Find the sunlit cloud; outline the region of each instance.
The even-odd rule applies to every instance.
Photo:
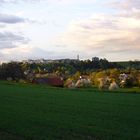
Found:
[[[96,14],[98,15],[93,15],[92,18],[91,18],[84,20],[72,22],[69,27],[68,30],[56,39],[56,41],[59,45],[61,44],[67,46],[67,48],[71,48],[73,46],[74,49],[89,52],[94,55],[95,53],[93,52],[98,52],[104,54],[114,53],[123,52],[125,53],[126,51],[130,53],[135,50],[136,52],[140,52],[140,38],[139,34],[140,28],[140,19],[135,19],[130,16],[131,17],[122,17],[110,15],[100,14]]]
[[[41,49],[37,47],[34,47],[29,44],[22,44],[17,47],[11,48],[9,48],[1,49],[0,52],[0,60],[2,61],[6,61],[4,60],[9,61],[14,60],[18,61],[22,60],[33,59],[33,60],[38,59],[52,59],[56,58],[57,60],[58,56],[58,55],[62,55],[60,53],[56,53],[52,51],[48,51]],[[16,51],[16,56],[15,54]],[[53,58],[52,56],[53,54]]]

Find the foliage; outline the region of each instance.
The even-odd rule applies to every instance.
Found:
[[[8,79],[6,78],[10,77],[15,80],[22,78],[24,78],[24,74],[21,66],[20,63],[15,62],[12,62],[8,63],[3,63],[0,67],[0,79]]]
[[[73,76],[73,80],[77,81],[80,77],[81,75],[81,74],[78,70]]]
[[[34,79],[34,75],[37,74],[41,74],[43,75],[48,74],[53,74],[58,76],[63,77],[64,81],[70,78],[75,82],[79,79],[80,75],[88,75],[93,85],[98,85],[98,80],[99,78],[108,77],[113,80],[117,82],[118,85],[119,83],[119,74],[124,73],[130,75],[125,84],[126,87],[136,86],[140,86],[139,70],[132,67],[140,64],[139,63],[138,61],[131,62],[133,61],[122,63],[124,62],[110,62],[104,58],[105,59],[101,59],[97,57],[93,57],[92,60],[74,60],[66,59],[58,60],[47,63],[39,63],[31,62],[33,63],[23,62],[14,62],[4,63],[0,65],[0,79],[5,79],[10,78],[17,81],[20,79],[24,79],[28,81],[32,81]],[[131,65],[131,67],[127,66]]]
[[[128,61],[120,62],[116,62],[114,63],[118,65],[124,69],[129,68],[127,69],[132,69],[133,68],[139,70],[140,68],[140,61],[137,60],[133,61]]]
[[[106,71],[98,71],[100,72],[96,72],[94,79],[94,83],[97,87],[99,84],[99,79],[102,78],[106,78],[107,76],[107,75]]]
[[[119,80],[120,70],[119,70],[115,68],[116,69],[110,69],[109,72],[109,76],[111,79],[116,81],[117,83]]]

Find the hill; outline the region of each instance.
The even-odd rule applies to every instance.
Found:
[[[116,64],[121,66],[125,68],[129,68],[140,69],[140,61],[123,61],[119,62],[115,62]]]

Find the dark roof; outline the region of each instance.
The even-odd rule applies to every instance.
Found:
[[[60,77],[46,77],[42,78],[37,78],[35,79],[35,83],[42,84],[44,84],[52,86],[63,86],[64,82]]]

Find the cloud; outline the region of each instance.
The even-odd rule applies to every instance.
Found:
[[[56,3],[64,5],[76,5],[79,4],[77,5],[81,4],[79,5],[87,4],[91,4],[95,3],[96,0],[87,1],[85,0],[45,0],[49,3],[54,3],[55,4]]]
[[[90,17],[86,19],[71,22],[66,32],[63,33],[59,36],[56,39],[57,46],[68,46],[65,48],[69,49],[72,48],[78,52],[79,51],[88,53],[90,55],[98,54],[101,55],[105,55],[109,54],[111,57],[111,54],[117,55],[120,53],[126,53],[126,56],[129,57],[128,54],[132,55],[131,52],[135,54],[140,53],[140,39],[139,35],[140,27],[140,1],[138,0],[117,0],[114,2],[112,2],[108,5],[111,7],[116,8],[116,11],[113,15],[112,13],[106,14],[95,14]]]
[[[140,18],[140,1],[138,0],[117,0],[112,2],[113,1],[111,0],[111,2],[109,2],[105,5],[107,5],[111,8],[115,9],[117,10],[117,14],[115,15],[122,17],[127,17],[136,18]]]
[[[53,4],[54,5],[58,4],[63,5],[77,5],[78,4],[83,5],[88,3],[89,4],[93,4],[96,0],[87,1],[85,0],[19,0],[21,1],[15,0],[0,0],[1,5],[2,4],[7,3],[14,3],[27,2],[31,3],[40,2],[44,2],[48,4]]]
[[[127,10],[131,10],[135,8],[136,9],[140,9],[140,1],[138,0],[123,0],[119,1],[121,0],[118,0],[114,1],[112,3],[112,0],[109,4],[111,7],[116,8],[122,9],[125,10],[123,9]]]
[[[107,57],[113,55],[111,54],[117,55],[121,52],[129,58],[128,54],[132,56],[131,52],[135,53],[139,52],[140,54],[140,38],[139,34],[140,30],[140,19],[131,17],[131,16],[126,17],[122,17],[117,15],[101,14],[94,14],[93,16],[87,19],[78,21],[73,21],[69,26],[69,27],[66,32],[57,37],[55,43],[59,46],[63,45],[67,46],[67,50],[71,49],[81,52],[81,53],[86,51],[85,56],[87,56],[86,52],[87,53],[91,56],[96,55],[103,55]]]
[[[34,59],[34,60],[37,59],[52,59],[56,58],[57,59],[60,54],[53,51],[50,51],[44,50],[40,48],[31,46],[27,44],[25,45],[20,45],[20,47],[11,48],[7,48],[2,50],[0,50],[0,55],[1,61],[7,61],[18,60],[16,61],[20,60],[21,62],[21,60]]]
[[[17,0],[0,0],[0,3],[15,3],[20,2]],[[42,0],[19,0],[25,2],[33,2],[40,1]]]
[[[0,14],[0,23],[13,24],[20,23],[24,23],[24,22],[28,20],[17,16],[7,14],[1,13]]]
[[[10,32],[0,32],[0,49],[10,48],[14,48],[22,44],[27,44],[29,41],[30,40],[26,38],[21,35]]]
[[[45,2],[46,4],[51,5],[50,8],[57,5],[74,7],[87,6],[91,5],[97,2],[98,3],[97,8],[95,4],[93,9],[94,13],[89,13],[90,17],[84,16],[80,16],[80,18],[76,18],[71,21],[67,29],[63,33],[59,33],[55,39],[53,38],[50,44],[50,48],[52,47],[51,51],[45,51],[37,48],[27,47],[20,47],[24,45],[29,41],[22,35],[9,32],[0,32],[1,39],[0,40],[1,44],[0,46],[1,50],[4,50],[3,55],[10,54],[12,58],[20,58],[20,54],[24,54],[23,57],[35,57],[33,56],[42,57],[46,57],[46,55],[50,57],[52,56],[55,57],[70,57],[79,53],[81,55],[85,58],[89,58],[93,56],[99,56],[114,59],[120,58],[120,53],[122,58],[129,59],[130,56],[140,58],[139,54],[140,52],[140,39],[139,35],[140,29],[140,0],[106,0],[111,2],[100,10],[100,4],[95,0],[85,1],[87,0],[41,0],[41,2]],[[0,15],[0,20],[1,26],[5,25],[14,27],[10,24],[16,24],[16,28],[18,23],[24,23],[30,20],[16,16],[6,14]],[[38,2],[38,0],[21,0],[20,2],[17,0],[0,0],[0,3],[18,3],[22,4],[22,2]],[[15,56],[16,51],[21,52]],[[102,13],[96,13],[100,11]],[[91,10],[89,6],[89,10]],[[83,10],[82,8],[79,10]],[[81,12],[84,13],[84,11]],[[56,50],[57,54],[55,52]]]

